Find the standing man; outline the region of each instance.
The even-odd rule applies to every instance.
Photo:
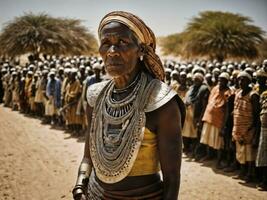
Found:
[[[262,178],[261,183],[257,187],[261,190],[267,191],[267,83],[266,85],[267,77],[267,73],[264,69],[260,69],[257,73],[257,79],[259,86],[260,101],[261,109],[260,115],[261,123],[261,127],[259,144],[256,161],[256,166],[260,168],[260,170],[262,173]]]
[[[228,86],[228,82],[230,78],[229,73],[223,72],[219,77],[219,81],[217,85],[211,91],[208,102],[202,121],[204,122],[200,142],[207,145],[207,152],[206,159],[212,158],[212,152],[216,150],[217,156],[217,163],[216,167],[221,168],[222,155],[223,143],[223,138],[222,136],[226,122],[227,118],[227,107],[228,99],[231,94],[230,90]]]
[[[56,76],[55,71],[51,70],[50,74],[49,72],[49,77],[46,89],[46,95],[48,98],[48,100],[46,106],[46,115],[48,116],[49,120],[53,126],[57,121],[57,117],[58,109],[60,108],[61,102],[60,96],[61,92],[61,83],[59,79],[54,76]]]
[[[80,133],[82,126],[82,117],[81,115],[77,115],[76,110],[77,112],[78,103],[82,90],[82,88],[80,82],[77,78],[77,69],[75,69],[73,68],[70,73],[70,78],[68,83],[66,87],[66,91],[65,98],[67,108],[66,111],[66,121],[69,128],[73,133],[78,134]]]
[[[201,155],[197,154],[197,149],[199,145],[200,135],[202,120],[203,115],[207,104],[209,94],[209,90],[206,84],[204,84],[204,78],[203,74],[199,73],[195,73],[193,77],[193,85],[191,86],[186,94],[185,98],[186,112],[186,117],[185,122],[182,133],[184,146],[184,151],[187,153],[193,153],[193,158],[194,156],[197,160],[200,159]]]
[[[256,137],[257,130],[256,128],[260,126],[259,121],[259,95],[249,86],[252,80],[252,76],[243,70],[238,76],[240,88],[235,97],[233,116],[234,116],[233,133],[232,131],[233,138],[236,142],[236,157],[237,161],[241,164],[241,171],[238,178],[244,178],[248,182],[253,181],[255,177],[255,169],[256,149],[253,148],[252,145],[253,138]]]

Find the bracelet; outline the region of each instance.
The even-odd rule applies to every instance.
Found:
[[[81,186],[77,186],[79,185],[75,186],[73,190],[72,189],[73,198],[74,200],[76,196],[80,194],[84,194],[83,187]]]
[[[86,189],[88,184],[89,178],[92,168],[89,162],[87,162],[89,161],[84,159],[80,165],[78,173],[78,175],[75,187],[74,188],[72,191],[73,197],[75,200],[75,196],[79,195],[80,194],[86,194]]]

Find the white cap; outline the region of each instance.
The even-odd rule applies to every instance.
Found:
[[[171,72],[171,77],[176,74],[177,75],[179,75],[179,72],[176,70],[175,70]]]
[[[251,81],[252,81],[252,77],[248,72],[244,71],[243,71],[238,74],[238,78],[242,77],[246,77]]]
[[[92,67],[93,69],[97,69],[102,70],[102,67],[100,63],[96,62],[97,63],[94,63]]]
[[[219,76],[219,78],[224,78],[229,81],[230,79],[230,75],[226,72],[222,72]]]

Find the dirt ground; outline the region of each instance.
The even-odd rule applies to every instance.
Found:
[[[49,200],[72,199],[71,191],[76,179],[77,169],[83,153],[84,141],[80,138],[74,138],[60,130],[51,129],[50,125],[42,125],[38,119],[30,118],[2,106],[0,106],[0,200]],[[191,161],[183,157],[181,186],[179,200],[238,200],[242,199],[253,200],[267,200],[267,193],[258,191],[254,185],[245,185],[242,181],[233,179],[231,174],[224,174],[213,169],[213,163],[205,163],[205,165]]]

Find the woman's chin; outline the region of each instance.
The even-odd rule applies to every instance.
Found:
[[[124,73],[120,71],[116,70],[108,70],[106,71],[108,75],[112,78],[116,78],[122,76],[123,76]]]

